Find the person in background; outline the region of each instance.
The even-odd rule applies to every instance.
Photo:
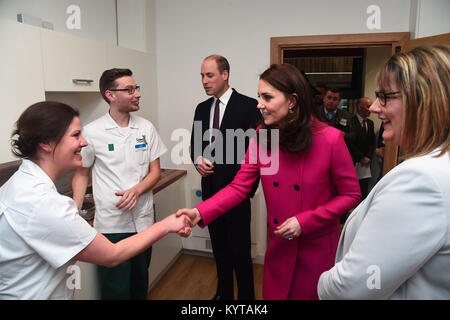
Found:
[[[335,88],[328,88],[323,98],[323,109],[319,111],[320,116],[320,120],[321,120],[331,126],[336,128],[340,130],[346,134],[349,130],[350,126],[350,122],[351,116],[346,110],[338,108],[342,98],[340,89]]]
[[[109,112],[84,127],[83,133],[89,145],[82,150],[83,166],[77,169],[72,181],[73,197],[80,209],[92,172],[92,185],[95,207],[94,227],[113,243],[129,237],[151,226],[154,222],[153,199],[152,189],[161,177],[159,157],[167,150],[165,146],[152,123],[144,118],[132,114],[140,109],[140,88],[133,79],[131,70],[114,68],[104,71],[100,79],[100,92],[109,106]],[[139,255],[114,268],[98,267],[102,299],[146,299],[148,291],[148,270],[151,259],[151,247]]]
[[[372,104],[372,101],[366,97],[358,99],[357,112],[350,120],[350,130],[347,134],[346,139],[348,147],[354,163],[356,164],[356,170],[361,189],[361,201],[365,199],[368,193],[369,181],[371,177],[371,164],[375,149],[375,141],[374,124],[372,120],[368,119],[370,113],[369,108]]]
[[[267,248],[264,265],[263,299],[317,299],[317,282],[321,273],[333,265],[340,230],[339,217],[357,204],[360,196],[359,186],[351,157],[345,144],[342,132],[319,121],[312,116],[313,104],[310,86],[297,68],[288,64],[273,65],[261,74],[258,89],[259,102],[258,106],[264,118],[264,124],[258,128],[257,136],[251,139],[247,153],[238,173],[232,182],[209,199],[192,209],[179,209],[177,215],[187,214],[194,224],[198,223],[203,227],[209,224],[245,199],[250,192],[255,181],[260,177],[266,201],[269,243]],[[266,170],[269,165],[267,160],[276,165],[277,170]],[[279,140],[273,137],[267,131],[279,132]],[[270,154],[269,160],[259,155]]]
[[[403,162],[391,170],[377,183],[365,200],[352,213],[343,229],[337,253],[335,266],[321,275],[318,286],[318,294],[321,299],[450,299],[450,277],[446,270],[450,270],[450,64],[450,45],[431,45],[418,47],[406,53],[398,53],[390,58],[377,76],[377,98],[370,108],[384,124],[383,139],[401,147]]]
[[[384,127],[381,125],[380,129],[379,129],[377,141],[377,146],[375,150],[375,153],[377,157],[377,162],[379,166],[379,171],[376,182],[377,182],[381,179],[383,172],[384,155],[385,147],[385,142],[382,136],[384,131]]]
[[[108,266],[113,266],[121,263],[142,252],[169,232],[178,232],[182,230],[188,235],[189,219],[183,220],[172,215],[137,234],[115,244],[109,241],[86,222],[78,213],[77,206],[71,198],[58,194],[54,182],[66,170],[81,166],[82,160],[80,152],[87,144],[82,136],[78,111],[65,104],[47,101],[34,104],[24,111],[17,122],[12,141],[13,153],[23,160],[18,170],[0,189],[0,300],[11,299],[73,299],[74,288],[68,285],[72,265],[77,261],[81,261]]]
[[[327,90],[326,86],[322,84],[319,84],[314,88],[313,93],[313,100],[314,104],[319,110],[323,108],[323,99]]]
[[[205,93],[211,97],[198,105],[195,111],[191,141],[190,156],[201,178],[202,199],[205,200],[211,197],[219,190],[231,182],[236,174],[243,159],[248,146],[248,141],[245,141],[245,150],[238,150],[235,142],[227,138],[226,130],[240,130],[255,129],[260,120],[261,116],[256,106],[257,100],[241,94],[229,86],[230,67],[226,58],[219,55],[212,55],[205,58],[201,66],[201,77]],[[250,232],[251,210],[250,199],[254,194],[260,181],[256,181],[253,190],[243,202],[234,208],[230,208],[230,213],[217,220],[208,226],[217,270],[218,281],[216,293],[212,300],[234,300],[234,290],[233,269],[236,274],[239,300],[254,300],[254,292],[253,269],[251,254],[251,236]],[[215,136],[211,134],[208,140],[203,139],[206,132],[212,129],[220,130],[221,137],[214,143]],[[217,161],[205,155],[206,151],[214,145],[214,157],[221,160]],[[228,161],[227,154],[234,149],[234,157],[232,163]],[[201,132],[196,133],[196,123],[200,124]],[[218,141],[223,144],[218,146]]]

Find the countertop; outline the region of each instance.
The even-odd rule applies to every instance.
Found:
[[[187,170],[167,169],[161,169],[161,178],[153,188],[153,194],[155,194],[163,189],[176,181],[187,174]]]
[[[161,169],[161,178],[157,183],[152,190],[154,194],[155,194],[176,181],[187,174],[187,170],[167,169]],[[74,172],[75,174],[75,169],[72,169],[65,172],[59,177],[55,184],[57,189],[59,193],[67,195],[71,192],[71,183]],[[0,186],[9,179],[16,170],[17,170],[21,163],[21,159],[16,161],[14,161],[0,164]]]

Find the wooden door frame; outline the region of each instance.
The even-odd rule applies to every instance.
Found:
[[[409,32],[395,32],[391,33],[350,34],[325,35],[307,36],[272,37],[270,40],[270,60],[271,64],[276,64],[283,63],[283,50],[290,49],[323,49],[346,48],[362,48],[386,46],[392,47],[395,43],[405,43],[410,37]],[[383,167],[383,175],[385,174],[397,164],[398,154],[398,148],[389,142],[386,142]]]
[[[271,64],[276,64],[283,63],[283,50],[290,49],[323,49],[346,48],[350,48],[390,46],[394,43],[409,40],[409,32],[395,32],[393,33],[381,33],[359,34],[346,34],[328,35],[306,36],[271,37],[270,42],[270,60]]]

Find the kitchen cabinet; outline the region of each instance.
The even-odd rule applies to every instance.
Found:
[[[27,107],[36,102],[45,100],[42,65],[41,60],[41,47],[39,29],[31,26],[25,25],[12,21],[0,20],[0,68],[1,72],[0,83],[0,91],[2,94],[2,101],[0,105],[2,117],[0,129],[0,147],[2,151],[0,154],[0,163],[17,160],[10,151],[11,147],[10,142],[10,137],[16,122],[20,115]]]
[[[103,71],[107,69],[107,45],[86,39],[45,29],[41,29],[42,57],[42,64],[44,72],[44,83],[45,91],[91,92],[99,92],[99,79]]]
[[[183,249],[181,237],[174,233],[170,233],[153,245],[151,262],[149,270],[149,288],[153,287],[157,282],[164,275]],[[155,213],[155,222],[160,221],[166,217],[176,212],[178,209],[186,207],[185,194],[184,192],[185,178],[181,178],[154,195]]]

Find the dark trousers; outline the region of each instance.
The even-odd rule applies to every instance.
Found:
[[[250,229],[251,213],[250,200],[246,199],[242,203],[226,213],[208,226],[212,244],[213,252],[215,258],[217,270],[218,280],[217,290],[216,294],[219,299],[230,300],[234,300],[234,291],[233,270],[235,271],[237,283],[239,300],[255,300],[254,292],[253,269],[251,255],[251,242]]]
[[[100,284],[101,296],[102,300],[109,300],[113,299],[128,300],[132,299],[141,300],[146,300],[148,292],[148,270],[151,260],[152,248],[150,247],[149,249],[115,267],[110,268],[102,266],[98,266],[98,272]],[[112,243],[116,243],[137,233],[115,233],[113,234],[104,234]]]
[[[370,178],[366,178],[364,179],[360,179],[359,182],[361,193],[361,197],[360,202],[361,202],[366,198],[368,194],[368,190]]]

